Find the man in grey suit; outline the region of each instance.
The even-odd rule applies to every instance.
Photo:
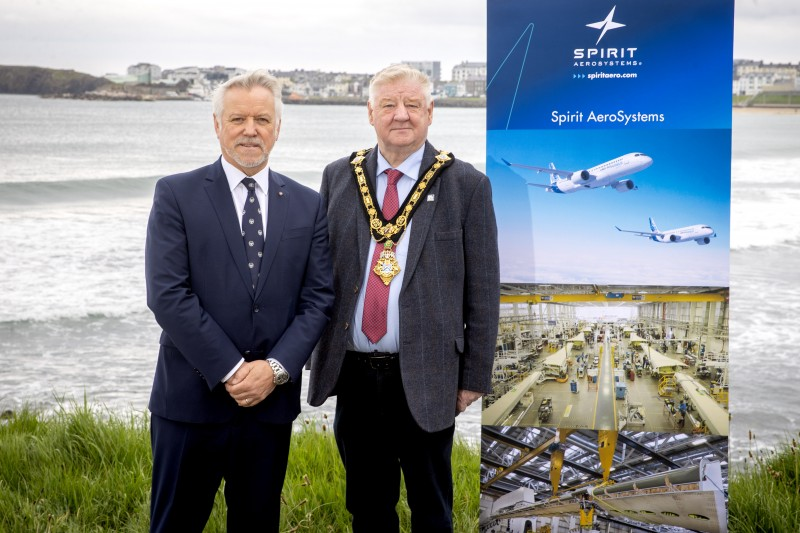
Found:
[[[395,65],[378,72],[371,81],[367,115],[377,134],[377,149],[362,150],[325,167],[320,193],[327,207],[336,297],[332,318],[312,358],[309,404],[319,406],[330,396],[337,395],[334,430],[347,477],[346,504],[353,517],[353,531],[399,531],[399,522],[395,507],[399,499],[401,469],[405,481],[413,531],[452,531],[452,489],[451,455],[455,416],[491,389],[491,374],[499,312],[499,274],[496,226],[489,179],[472,166],[434,148],[426,139],[433,112],[430,81],[423,73],[404,65]]]

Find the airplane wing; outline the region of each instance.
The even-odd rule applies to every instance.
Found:
[[[574,172],[541,167],[512,163],[502,158],[501,159],[506,165],[535,170],[539,173],[543,172],[557,175],[563,178],[570,178]]]
[[[536,183],[527,183],[527,185],[535,187],[543,188],[548,190],[552,188],[551,185],[542,184]]]
[[[633,233],[639,236],[647,237],[651,237],[655,236],[658,237],[662,237],[666,234],[659,232],[650,232],[630,230],[626,230],[622,229],[617,226],[614,227],[621,232],[626,232]]]

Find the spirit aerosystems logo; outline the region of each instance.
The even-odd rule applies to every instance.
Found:
[[[608,67],[637,67],[642,64],[638,56],[638,47],[598,47],[600,43],[608,32],[624,28],[628,25],[615,19],[617,6],[613,6],[603,20],[583,24],[584,27],[599,31],[594,46],[585,48],[573,48],[573,67],[584,68]],[[620,72],[618,68],[614,68],[614,72],[598,71],[590,73],[581,72],[572,74],[574,79],[580,78],[597,79],[622,78],[636,78],[636,72]],[[586,35],[586,29],[576,33],[579,35]]]
[[[614,6],[608,14],[604,20],[598,22],[586,24],[587,27],[593,28],[601,30],[600,36],[599,36],[595,45],[596,47],[605,35],[607,31],[625,27],[625,24],[621,24],[613,21],[616,6]]]

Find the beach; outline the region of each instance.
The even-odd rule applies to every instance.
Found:
[[[145,303],[143,262],[145,231],[155,181],[161,176],[206,165],[218,156],[219,148],[213,132],[209,102],[110,102],[40,99],[35,97],[2,95],[0,101],[5,126],[0,133],[0,249],[0,323],[0,410],[17,410],[27,403],[47,410],[64,401],[86,401],[118,413],[145,413],[157,354],[159,329]],[[731,242],[730,392],[732,420],[731,449],[746,448],[748,431],[755,431],[763,445],[770,445],[800,428],[800,403],[794,397],[795,380],[800,364],[793,353],[800,340],[793,320],[800,296],[794,281],[800,262],[800,235],[796,213],[800,192],[795,172],[800,168],[800,120],[793,111],[757,109],[733,110]],[[372,145],[375,139],[364,109],[351,106],[285,106],[281,138],[273,154],[273,168],[317,189],[322,169],[330,161]],[[433,144],[485,169],[485,109],[447,109],[437,109],[430,134]],[[460,434],[476,439],[481,428],[478,404],[456,421]],[[314,411],[303,401],[302,419],[333,415],[333,401]],[[41,143],[41,116],[47,116],[47,143]],[[564,238],[580,240],[580,227],[574,227]]]

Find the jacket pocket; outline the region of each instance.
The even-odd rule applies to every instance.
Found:
[[[435,233],[435,240],[461,240],[462,230],[454,230],[452,231],[444,231]]]
[[[286,240],[305,236],[310,235],[313,230],[312,226],[303,227],[286,229],[281,236],[281,240]]]

